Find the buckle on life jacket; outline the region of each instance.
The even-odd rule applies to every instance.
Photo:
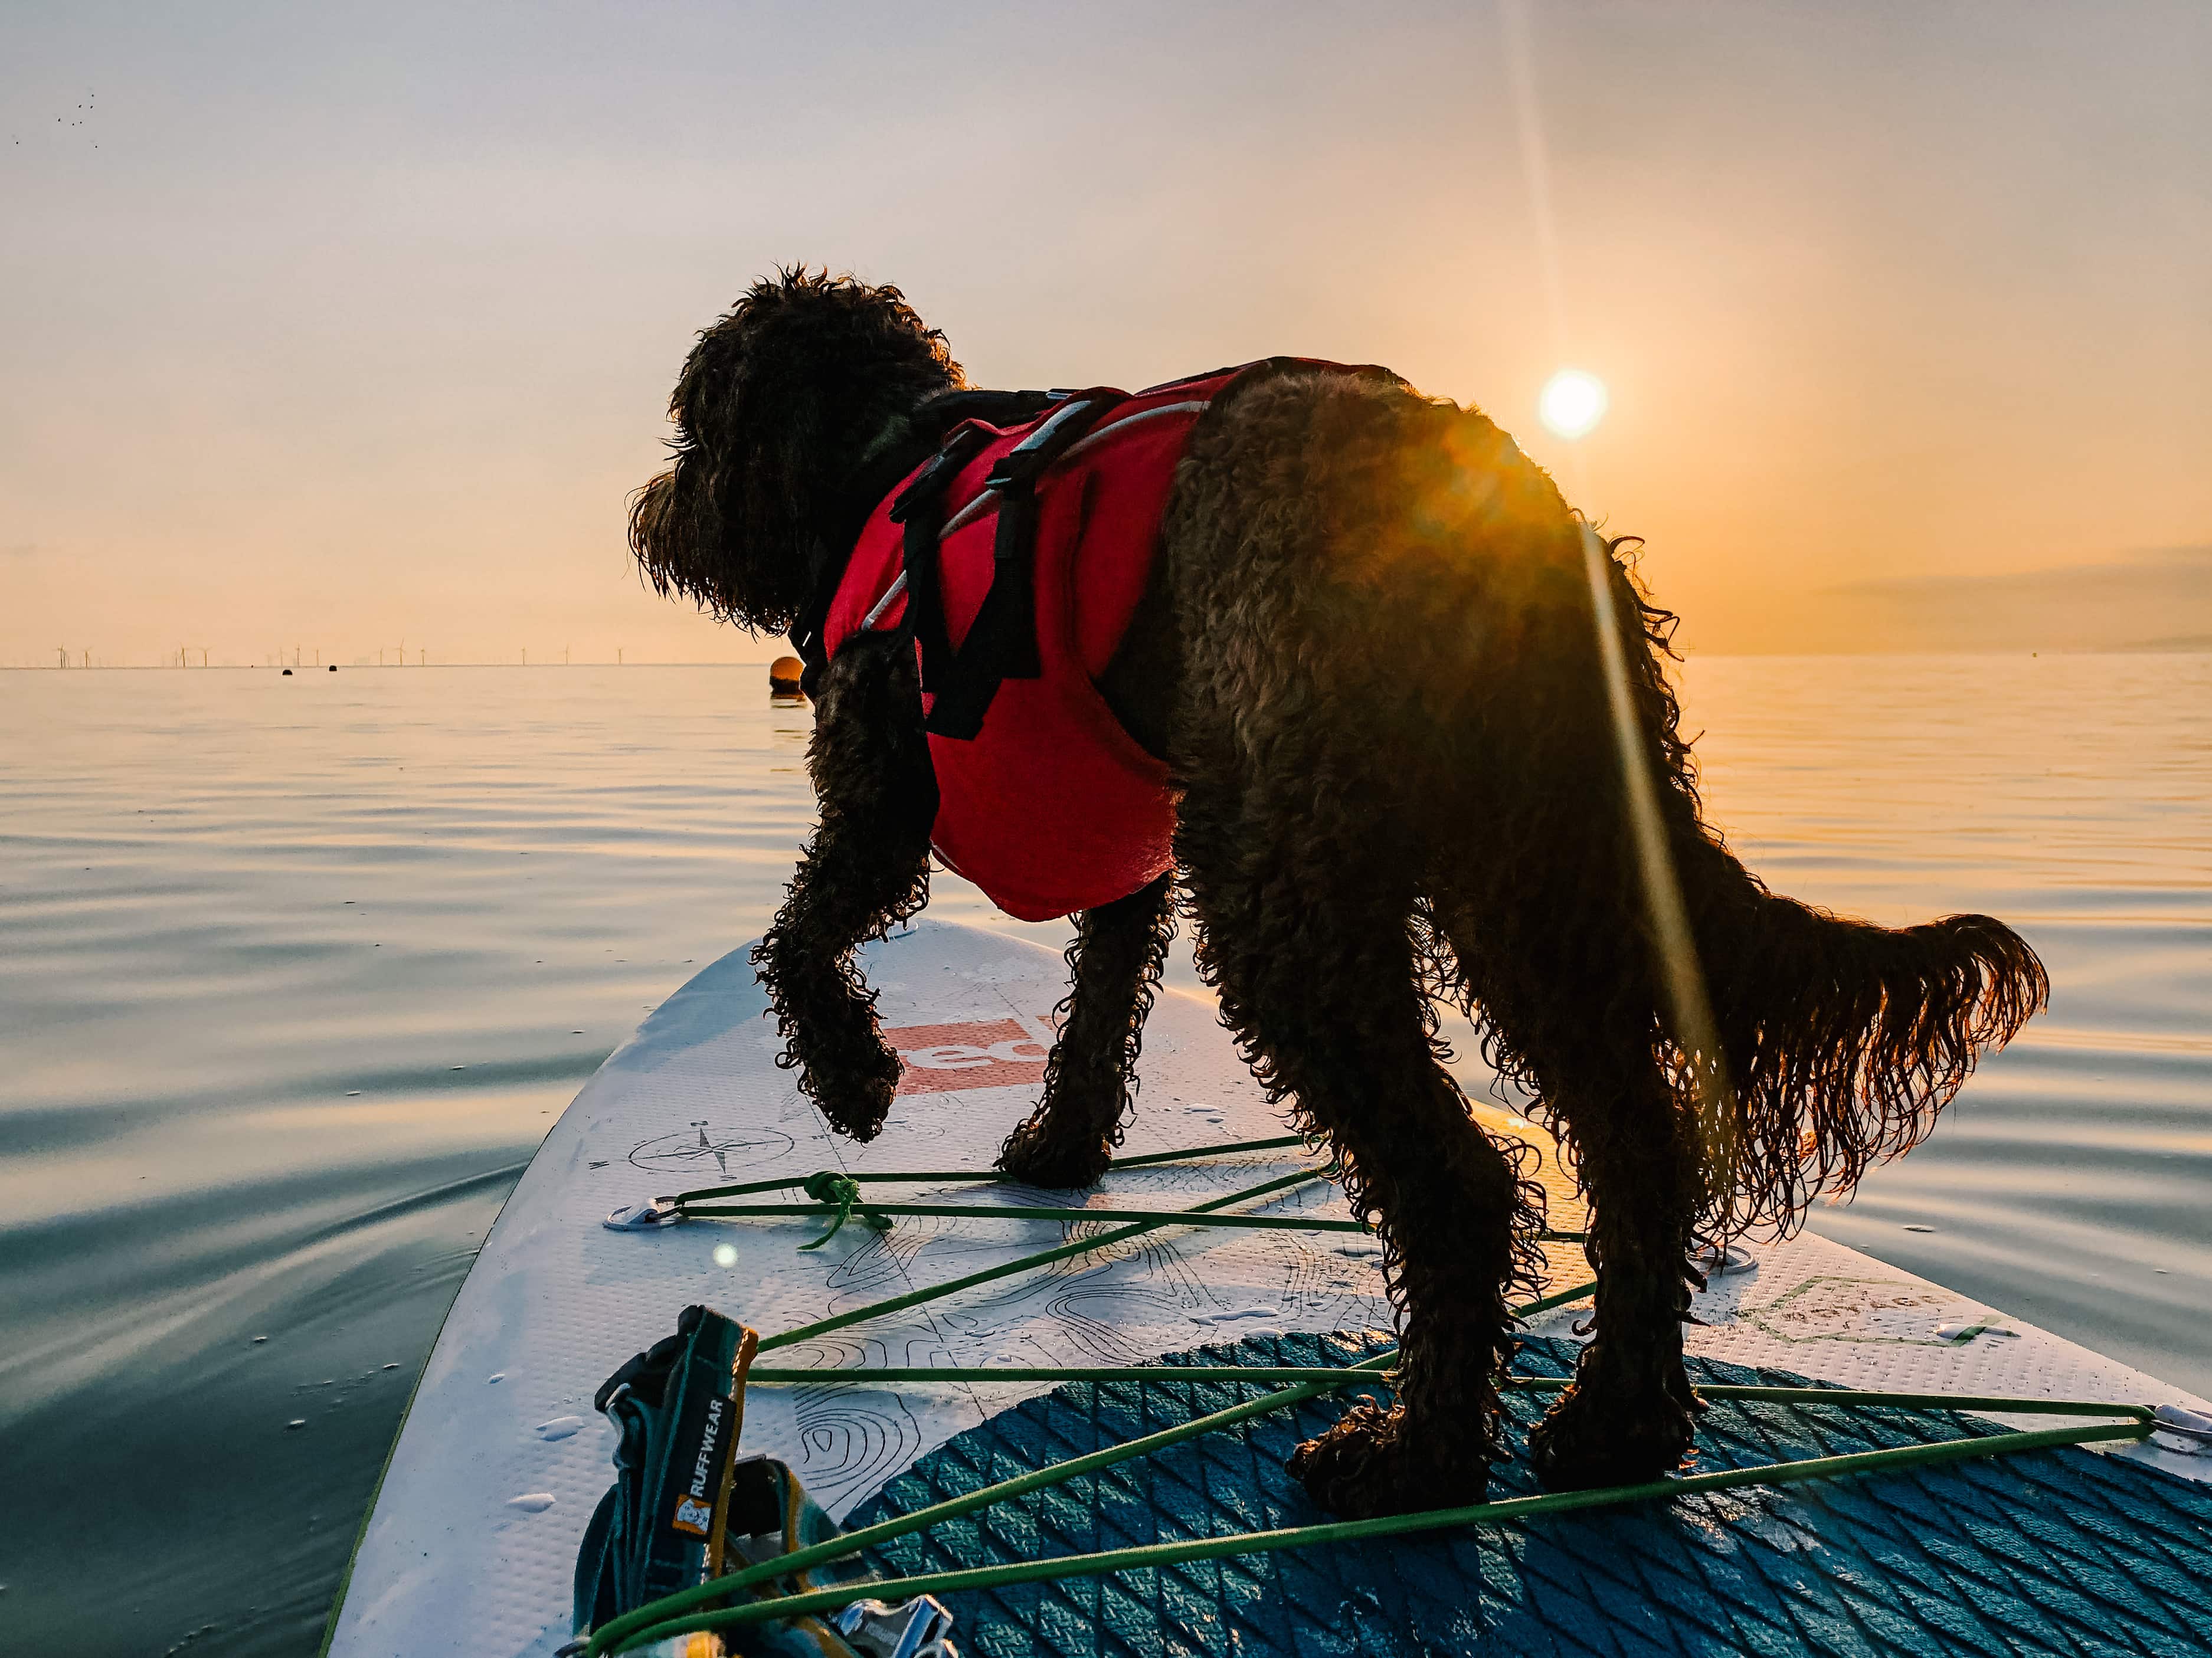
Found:
[[[951,646],[944,611],[938,560],[945,489],[973,455],[982,432],[970,426],[955,433],[937,457],[895,501],[889,517],[902,525],[907,615],[920,647],[921,688],[935,698],[926,726],[932,734],[963,740],[974,739],[1001,682],[1009,678],[1037,678],[1042,673],[1036,632],[1034,560],[1037,519],[1036,483],[1041,473],[1091,428],[1103,414],[1126,398],[1120,392],[1103,390],[1073,395],[993,466],[983,488],[999,497],[991,584],[958,651]]]

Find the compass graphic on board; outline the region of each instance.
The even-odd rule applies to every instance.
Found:
[[[704,1120],[697,1120],[685,1130],[645,1141],[635,1147],[628,1158],[632,1164],[646,1170],[681,1175],[718,1172],[726,1179],[735,1168],[744,1168],[790,1151],[796,1144],[790,1137],[772,1130],[756,1128],[743,1130],[718,1129]]]

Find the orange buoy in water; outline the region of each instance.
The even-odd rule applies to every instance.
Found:
[[[800,692],[804,663],[794,656],[785,655],[777,659],[769,666],[769,676],[770,693],[776,695],[794,695]]]

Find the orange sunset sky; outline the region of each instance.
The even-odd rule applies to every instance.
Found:
[[[1520,36],[1492,0],[1452,5],[301,6],[216,1],[191,8],[93,3],[11,9],[0,33],[0,664],[157,663],[185,646],[252,665],[294,645],[344,663],[400,646],[432,660],[762,660],[774,650],[642,592],[623,547],[623,498],[658,465],[666,391],[691,335],[757,272],[799,258],[902,284],[981,385],[1141,384],[1273,352],[1389,363],[1426,391],[1486,407],[1566,477],[1564,445],[1536,424],[1536,391],[1565,361],[1608,383],[1612,412],[1585,445],[1583,506],[1651,543],[1645,570],[1695,651],[2212,647],[2212,7],[2187,3],[1528,3]],[[1517,83],[1537,114],[1545,191],[1534,191]],[[1547,272],[1540,195],[1555,233],[1558,305]]]

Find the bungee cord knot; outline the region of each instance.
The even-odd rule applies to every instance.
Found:
[[[828,1231],[811,1242],[798,1247],[802,1252],[817,1249],[835,1237],[852,1215],[861,1192],[859,1183],[836,1170],[823,1169],[808,1177],[801,1187],[805,1194],[817,1202],[836,1206],[836,1217]],[[890,1217],[862,1208],[859,1217],[862,1224],[878,1234],[889,1233],[894,1224]]]

